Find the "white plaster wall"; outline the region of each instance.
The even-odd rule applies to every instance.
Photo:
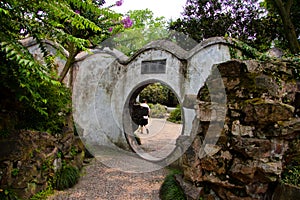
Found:
[[[196,97],[199,90],[204,84],[207,78],[210,74],[214,65],[230,60],[230,56],[229,49],[230,41],[223,38],[211,38],[204,41],[191,50],[186,51],[170,41],[164,40],[152,42],[141,49],[132,57],[128,58],[119,51],[107,49],[103,50],[93,49],[89,55],[85,52],[80,53],[76,58],[77,62],[75,65],[78,69],[74,82],[73,89],[73,115],[79,134],[85,145],[92,153],[96,153],[96,157],[106,160],[106,165],[111,162],[120,168],[124,169],[124,165],[129,164],[133,164],[135,171],[137,166],[142,166],[140,170],[144,171],[144,167],[150,167],[152,169],[160,168],[161,164],[168,164],[174,161],[183,154],[182,147],[190,144],[179,144],[175,151],[175,158],[171,156],[168,163],[168,158],[160,163],[145,162],[145,160],[139,158],[135,159],[136,155],[119,148],[113,148],[117,146],[129,147],[128,146],[124,133],[125,128],[123,126],[129,117],[128,106],[128,100],[135,89],[149,83],[160,82],[167,85],[175,92],[177,97],[183,108],[184,123],[183,126],[182,136],[179,142],[185,143],[186,136],[193,135],[192,131],[197,129],[195,121],[196,115],[193,103],[196,103]],[[141,65],[142,61],[162,60],[166,58],[166,73],[156,74],[141,74]],[[41,58],[41,51],[31,38],[23,41],[23,45],[27,47],[36,58]],[[50,51],[55,53],[57,45],[48,41],[47,44]],[[213,138],[217,138],[215,134],[216,131],[209,128],[208,137]],[[56,58],[61,70],[65,62],[63,59]],[[133,159],[133,163],[127,161]],[[109,150],[112,146],[113,152]],[[69,54],[65,52],[66,57]]]
[[[73,98],[75,110],[74,118],[77,124],[83,131],[83,140],[87,140],[102,145],[111,145],[123,143],[124,147],[128,145],[124,135],[123,120],[125,109],[127,109],[126,101],[135,89],[140,86],[153,82],[161,82],[168,85],[177,95],[181,104],[183,103],[186,96],[195,96],[203,85],[210,73],[213,65],[226,61],[230,59],[229,49],[225,44],[220,44],[219,38],[215,44],[213,39],[204,45],[200,44],[188,53],[181,49],[177,49],[172,46],[168,46],[167,42],[156,43],[140,51],[130,60],[120,60],[108,53],[98,53],[88,57],[78,63],[79,69],[74,87],[74,94]],[[141,74],[141,65],[142,61],[160,60],[166,59],[166,73],[160,74]],[[193,121],[196,115],[195,110],[191,107],[183,107],[184,124],[183,129],[183,135],[191,135]],[[186,60],[187,64],[187,74],[181,73],[184,66],[181,60]]]
[[[105,69],[114,61],[115,61],[115,57],[103,52],[104,53],[97,53],[88,57],[82,61],[78,62],[79,68],[76,79],[74,83],[73,92],[73,115],[77,126],[80,130],[79,131],[81,138],[88,143],[106,144],[109,143],[107,138],[101,133],[103,129],[98,122],[97,117],[95,106],[96,102],[99,101],[104,102],[109,100],[105,97],[96,97],[96,89],[98,85],[99,79],[102,75]],[[102,116],[106,116],[105,111]]]
[[[171,54],[167,52],[158,50],[151,50],[142,53],[134,59],[131,63],[127,65],[127,71],[123,74],[115,85],[113,91],[111,100],[111,104],[112,112],[116,121],[117,125],[121,131],[119,134],[124,135],[123,122],[123,117],[124,109],[127,109],[126,101],[137,86],[141,86],[151,82],[162,82],[167,85],[171,87],[175,92],[180,91],[179,89],[182,83],[178,82],[178,81],[182,75],[180,73],[180,61]],[[160,60],[162,59],[166,59],[166,73],[158,74],[141,74],[141,65],[142,61],[153,60]],[[183,98],[178,92],[177,94],[180,98],[180,103]],[[115,137],[120,137],[119,135]]]

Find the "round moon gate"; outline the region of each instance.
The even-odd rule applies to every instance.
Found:
[[[179,158],[190,145],[193,140],[193,133],[197,128],[197,123],[193,123],[196,118],[195,106],[196,104],[196,98],[200,88],[206,83],[206,79],[210,75],[214,65],[231,59],[228,46],[226,41],[221,38],[212,38],[198,45],[190,51],[186,51],[171,42],[165,41],[158,41],[148,45],[129,58],[116,51],[93,50],[93,54],[82,56],[76,64],[79,66],[73,89],[73,96],[74,118],[77,130],[86,147],[98,160],[111,167],[130,172],[147,172],[156,170],[170,164]],[[180,136],[176,142],[176,147],[172,153],[164,158],[157,156],[150,155],[142,150],[137,144],[133,133],[135,125],[132,120],[130,114],[132,102],[138,90],[153,82],[159,82],[165,84],[174,92],[182,106],[183,128]],[[217,87],[225,93],[222,82]],[[216,85],[208,85],[208,89],[215,89]],[[161,154],[158,150],[157,155]]]

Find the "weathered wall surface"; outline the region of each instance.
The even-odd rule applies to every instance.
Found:
[[[190,51],[185,51],[175,44],[168,41],[160,41],[154,42],[146,46],[129,59],[122,54],[116,55],[117,52],[101,51],[94,51],[94,54],[83,58],[77,62],[79,69],[73,90],[74,114],[74,118],[81,131],[81,135],[83,140],[90,144],[107,145],[113,144],[122,147],[128,146],[125,136],[124,119],[131,117],[126,114],[126,111],[129,107],[129,100],[132,94],[139,88],[151,83],[160,82],[168,86],[174,91],[183,107],[184,119],[184,128],[183,135],[189,136],[191,133],[193,120],[195,116],[194,106],[195,102],[190,104],[191,100],[195,100],[200,87],[203,85],[213,65],[230,59],[230,52],[225,40],[221,38],[212,38],[204,43],[200,44]],[[158,66],[150,66],[148,69],[145,62],[152,64],[159,61],[165,64]]]
[[[218,107],[218,103],[210,100],[221,98],[217,90],[209,90],[205,87],[201,88],[198,96],[197,117],[196,121],[199,125],[194,142],[183,156],[184,180],[193,187],[187,194],[195,199],[203,196],[208,199],[263,199],[272,197],[277,185],[280,181],[282,172],[285,168],[300,152],[300,120],[297,115],[299,111],[299,99],[296,98],[298,91],[294,67],[286,63],[264,62],[232,60],[215,66],[216,70],[220,72],[226,89],[227,99],[227,106],[226,119],[224,125],[214,116],[214,112]],[[213,135],[203,143],[205,137],[209,128],[216,130],[223,128],[219,136],[216,132],[217,143],[209,143],[216,140]],[[207,80],[207,84],[217,84],[213,71]]]

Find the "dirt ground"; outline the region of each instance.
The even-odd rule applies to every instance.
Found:
[[[54,192],[56,193],[47,199],[50,200],[159,200],[159,189],[167,173],[167,169],[163,169],[156,171],[148,173],[129,173],[118,171],[117,169],[109,168],[105,166],[101,163],[94,159],[92,162],[83,169],[83,175],[78,183],[74,187],[64,191],[60,191]]]
[[[78,183],[74,187],[64,191],[56,191],[54,195],[50,196],[47,200],[159,200],[159,189],[164,179],[168,172],[166,168],[151,172],[143,173],[129,173],[110,168],[95,159],[93,159],[90,164],[85,166],[82,171],[82,176]],[[142,142],[142,148],[151,153],[159,151],[159,156],[167,156],[175,147],[176,138],[181,134],[182,125],[168,122],[164,119],[150,119],[148,124],[149,134],[139,134]],[[162,152],[161,149],[165,149]]]

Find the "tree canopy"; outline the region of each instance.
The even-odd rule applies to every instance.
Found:
[[[145,45],[152,41],[167,38],[168,34],[167,26],[167,22],[164,17],[154,17],[154,13],[148,9],[142,10],[134,10],[128,11],[127,15],[132,19],[134,23],[131,29],[125,30],[121,33],[112,38],[111,39],[111,46],[119,50],[128,56],[134,53]]]
[[[295,28],[296,38],[300,35],[299,31],[299,22],[296,22],[298,15],[299,20],[299,8],[295,6],[289,8],[290,5],[298,5],[300,0],[288,0],[284,2],[280,0],[262,2],[258,0],[230,0],[226,1],[216,0],[207,0],[203,1],[193,0],[188,0],[184,10],[182,18],[178,19],[170,24],[170,28],[179,31],[183,32],[199,42],[207,38],[217,36],[229,36],[240,40],[260,50],[265,50],[269,49],[272,43],[278,41],[277,44],[281,44],[280,47],[284,47],[284,40],[289,41],[289,46],[285,45],[285,48],[289,48],[293,54],[298,52],[292,47],[291,43],[296,45],[300,43],[294,37],[290,41],[288,32]],[[280,13],[284,11],[280,8],[283,4],[286,11],[290,10],[290,12],[284,12],[290,20],[285,24]]]
[[[268,15],[276,20],[280,25],[281,26],[277,26],[277,32],[279,33],[279,37],[276,41],[280,46],[285,48],[286,49],[290,49],[291,52],[295,54],[300,52],[300,45],[299,41],[300,37],[300,9],[298,5],[300,4],[300,0],[266,0],[261,4],[268,9]]]
[[[120,14],[111,11],[110,6],[104,7],[104,1],[100,0],[51,0],[47,1],[25,0],[5,0],[0,2],[0,15],[1,21],[0,44],[0,53],[1,59],[0,68],[1,72],[0,76],[2,84],[0,85],[1,101],[0,103],[1,109],[7,115],[11,115],[15,113],[16,118],[23,119],[29,121],[28,116],[33,116],[36,118],[31,120],[36,129],[38,121],[59,121],[57,118],[63,117],[70,108],[71,93],[60,83],[63,79],[75,60],[75,56],[81,51],[88,50],[112,35],[132,25],[130,18],[124,17]],[[67,54],[65,54],[62,48],[58,48],[57,52],[60,56],[64,56],[67,61],[63,73],[59,76],[57,75],[54,60],[55,55],[51,55],[47,50],[43,41],[45,39],[51,40],[67,50]],[[41,61],[36,60],[22,44],[21,40],[28,37],[31,37],[36,40],[45,58]],[[53,131],[57,131],[61,126],[62,120],[59,125],[53,125]],[[121,6],[123,1],[119,0],[114,6]],[[44,126],[41,129],[48,127]]]

